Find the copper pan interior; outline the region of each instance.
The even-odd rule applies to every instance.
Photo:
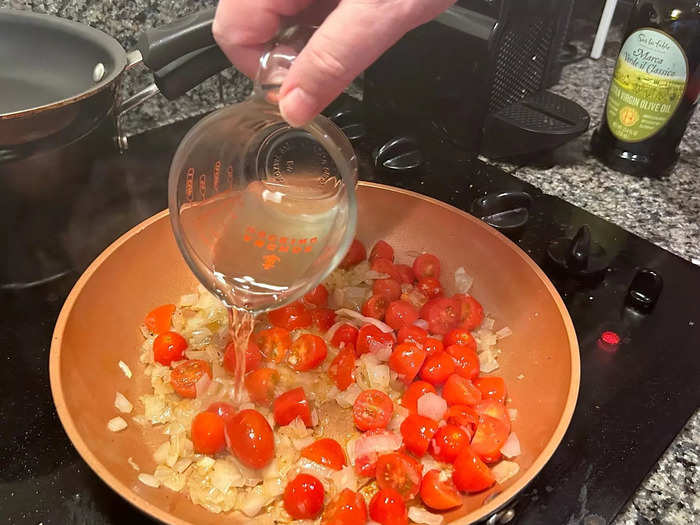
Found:
[[[358,236],[368,244],[383,238],[395,247],[398,262],[409,261],[409,253],[423,250],[438,254],[443,262],[443,284],[450,286],[455,270],[461,265],[476,279],[471,292],[497,321],[496,329],[508,325],[514,334],[502,342],[501,368],[495,373],[507,379],[511,408],[517,408],[518,416],[512,427],[521,441],[520,473],[500,487],[466,498],[462,508],[446,516],[456,523],[469,523],[484,517],[504,504],[533,478],[556,449],[570,421],[578,392],[579,374],[578,348],[573,326],[560,298],[543,273],[521,250],[481,222],[452,207],[412,193],[374,184],[362,184],[358,189]],[[234,515],[214,515],[170,490],[149,488],[137,481],[137,473],[127,462],[128,456],[147,473],[154,472],[153,450],[166,439],[156,430],[145,430],[132,422],[126,430],[115,434],[107,430],[106,422],[117,414],[113,405],[116,390],[121,392],[139,408],[138,397],[147,391],[148,383],[142,379],[137,354],[142,340],[138,327],[147,311],[158,304],[177,301],[180,295],[190,292],[197,283],[178,252],[166,211],[140,224],[113,244],[91,265],[73,289],[59,317],[52,342],[50,362],[51,386],[57,410],[70,439],[94,471],[124,498],[156,518],[169,523],[240,522]],[[135,374],[131,381],[122,374],[117,361],[125,361]]]

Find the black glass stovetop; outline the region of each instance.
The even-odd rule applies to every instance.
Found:
[[[371,150],[390,137],[364,138],[356,144],[361,163],[360,178],[414,190],[469,211],[475,199],[491,192],[522,191],[533,197],[529,218],[517,242],[550,275],[562,295],[576,326],[581,352],[581,388],[574,417],[560,447],[538,477],[511,505],[516,514],[511,523],[526,524],[610,523],[617,514],[700,403],[700,301],[700,268],[556,197],[546,195],[530,185],[453,149],[450,145],[437,140],[419,144],[425,162],[417,169],[405,171],[373,169]],[[152,522],[110,490],[83,462],[64,433],[52,403],[48,374],[48,355],[53,326],[63,302],[82,269],[119,234],[167,206],[166,188],[169,164],[176,145],[195,121],[189,120],[134,137],[125,156],[109,153],[94,164],[89,183],[76,186],[73,229],[64,242],[73,255],[72,269],[61,278],[33,288],[0,291],[0,519],[17,524],[111,524]],[[575,234],[583,224],[589,226],[592,238],[605,248],[610,257],[609,267],[599,279],[583,279],[556,272],[547,262],[546,250],[550,240]],[[644,314],[626,306],[626,296],[632,279],[640,268],[650,268],[663,278],[663,289],[653,310]],[[379,160],[410,161],[415,151],[401,143]],[[610,330],[623,337],[616,350],[599,346],[600,333]]]

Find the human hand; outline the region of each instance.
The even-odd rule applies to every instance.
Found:
[[[213,33],[216,41],[234,65],[252,79],[258,68],[258,61],[266,45],[291,18],[321,25],[295,60],[281,86],[279,106],[282,115],[290,125],[301,126],[309,122],[348,86],[354,78],[370,65],[402,36],[411,29],[429,21],[453,4],[455,0],[220,0],[213,25]]]

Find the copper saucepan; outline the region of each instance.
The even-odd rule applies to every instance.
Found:
[[[378,239],[386,239],[398,252],[425,250],[439,255],[444,264],[443,275],[451,276],[460,265],[475,279],[472,292],[501,326],[508,325],[514,334],[503,340],[499,374],[506,379],[513,405],[519,412],[513,427],[520,440],[523,453],[517,460],[521,468],[517,476],[485,492],[465,497],[463,507],[446,515],[447,521],[464,524],[480,520],[505,505],[536,476],[557,448],[570,422],[578,393],[580,374],[579,350],[572,321],[553,285],[535,263],[513,243],[477,219],[444,203],[407,191],[376,184],[360,183],[358,190],[358,237],[370,245]],[[145,429],[134,423],[118,434],[107,431],[106,422],[116,414],[113,405],[116,390],[135,401],[150,385],[141,373],[137,352],[143,339],[138,329],[143,317],[154,305],[175,301],[197,285],[174,241],[167,212],[162,212],[137,226],[117,240],[94,261],[73,288],[59,316],[53,336],[50,355],[50,378],[54,401],[65,430],[82,457],[105,482],[133,505],[164,522],[178,524],[207,522],[213,518],[208,511],[190,502],[186,496],[162,489],[151,488],[140,483],[126,458],[131,457],[147,473],[156,467],[152,455],[162,438],[158,430]],[[135,374],[128,380],[116,364],[121,360],[127,362]],[[218,515],[216,521],[232,523],[240,522],[231,515]]]

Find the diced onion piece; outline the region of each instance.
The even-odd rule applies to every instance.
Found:
[[[306,473],[314,476],[320,480],[330,480],[332,476],[336,471],[330,468],[311,460],[301,457],[296,464],[296,471]]]
[[[422,395],[417,401],[417,412],[419,415],[427,417],[436,421],[440,421],[447,410],[447,403],[443,398],[436,394],[431,392],[429,392]]]
[[[392,333],[395,331],[390,326],[383,322],[371,317],[364,316],[361,314],[352,310],[346,308],[342,308],[336,311],[336,315],[343,316],[359,320],[367,324],[373,324],[383,332],[386,333]]]
[[[343,490],[343,489],[348,488],[353,491],[357,491],[357,476],[354,471],[353,467],[348,465],[337,471],[334,471],[331,475],[331,481],[337,494]]]
[[[153,455],[154,460],[158,463],[165,463],[169,454],[170,442],[166,441],[159,446],[156,450]]]
[[[399,449],[402,444],[402,438],[400,434],[386,431],[372,435],[363,435],[360,437],[349,441],[346,446],[350,463],[354,464],[356,458],[368,455],[372,453],[380,454],[394,451]]]
[[[444,519],[442,515],[432,513],[428,511],[424,508],[416,506],[413,506],[408,508],[408,518],[412,521],[419,524],[434,525],[441,525]]]
[[[133,410],[133,406],[131,402],[122,394],[120,392],[116,392],[115,400],[114,404],[117,409],[123,413],[129,413]]]
[[[458,293],[465,294],[468,292],[472,285],[474,280],[472,276],[468,275],[463,267],[459,267],[455,273],[455,288]]]
[[[497,339],[502,339],[512,335],[512,330],[508,327],[507,326],[498,330],[495,334]]]
[[[180,306],[186,307],[193,306],[198,303],[198,299],[199,299],[197,294],[186,294],[182,296],[181,296],[179,302]]]
[[[213,487],[224,493],[231,487],[239,487],[243,485],[243,479],[240,472],[232,462],[220,459],[215,461],[211,478],[211,482]]]
[[[512,408],[508,408],[507,411],[511,422],[515,421],[517,419],[518,411],[517,409]]]
[[[495,324],[495,319],[486,317],[482,323],[481,327],[487,330],[492,330]]]
[[[424,330],[428,330],[429,329],[429,325],[427,321],[423,319],[418,319],[412,324]]]
[[[136,471],[140,471],[140,467],[135,462],[132,457],[128,457],[127,460],[128,464]]]
[[[391,355],[393,349],[393,345],[389,344],[383,344],[373,339],[371,339],[369,343],[369,351],[372,355],[376,356],[378,360],[383,361],[388,361]]]
[[[211,378],[208,373],[204,373],[200,377],[195,384],[195,391],[197,398],[207,393],[211,383]]]
[[[437,461],[430,455],[424,455],[420,461],[423,467],[423,472],[427,472],[431,470],[437,470],[441,472],[447,467]]]
[[[246,516],[253,517],[257,515],[265,504],[266,500],[262,490],[262,485],[260,485],[255,487],[244,496],[241,500],[242,505],[240,509]]]
[[[206,471],[210,469],[214,466],[216,461],[212,458],[208,456],[203,456],[197,463],[197,465]]]
[[[360,387],[356,383],[352,383],[346,390],[339,393],[336,397],[336,401],[340,407],[344,408],[348,408],[352,406],[359,395],[362,391]]]
[[[489,373],[494,371],[498,369],[499,365],[493,354],[490,350],[486,350],[478,355],[479,358],[480,370],[483,373]]]
[[[502,460],[491,469],[493,475],[497,483],[501,484],[507,480],[514,476],[518,473],[520,468],[518,464],[512,461]]]
[[[375,389],[384,390],[389,386],[390,378],[390,372],[389,368],[386,364],[368,363],[366,361],[365,365],[370,386]]]
[[[132,372],[128,366],[127,364],[120,360],[118,363],[118,365],[124,374],[128,379],[132,378]]]
[[[517,456],[521,454],[521,448],[519,440],[515,432],[511,432],[507,439],[499,451],[507,458],[512,458]]]
[[[150,487],[157,488],[160,486],[160,483],[153,475],[145,473],[140,473],[138,476],[138,480],[145,485]]]
[[[398,431],[401,425],[406,418],[409,414],[408,409],[398,404],[395,408],[393,415],[388,425],[387,429],[394,431]]]
[[[110,431],[114,432],[118,432],[123,430],[127,428],[127,423],[122,417],[116,417],[109,420],[107,426]]]
[[[389,277],[389,275],[385,273],[378,272],[374,270],[370,270],[365,273],[364,278],[366,280],[368,280],[385,279]]]

